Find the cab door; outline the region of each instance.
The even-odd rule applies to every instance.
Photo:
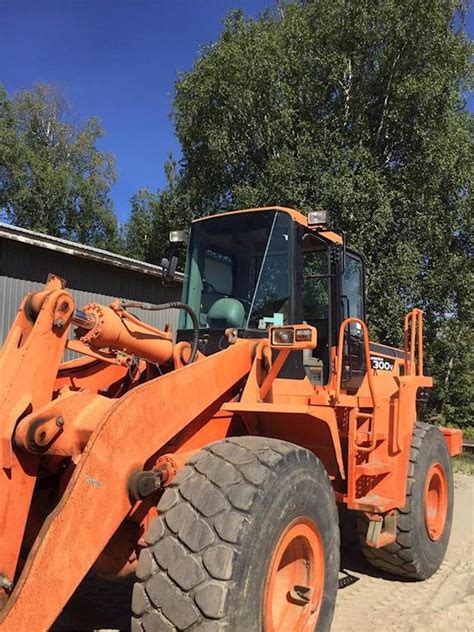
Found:
[[[338,304],[339,320],[338,332],[341,323],[348,317],[353,317],[365,321],[365,268],[363,258],[353,251],[347,250],[345,260],[341,262],[342,269],[339,278]],[[350,390],[358,389],[366,372],[363,341],[363,330],[357,323],[351,323],[345,330],[342,384],[343,388]]]
[[[318,340],[317,347],[313,350],[308,350],[303,353],[303,362],[306,374],[312,384],[317,385],[327,384],[330,378],[331,371],[330,352],[332,334],[331,319],[332,321],[331,297],[333,270],[333,265],[331,261],[331,251],[327,243],[316,234],[307,232],[302,240],[302,266],[303,272],[301,297],[302,301],[302,321],[316,327]]]

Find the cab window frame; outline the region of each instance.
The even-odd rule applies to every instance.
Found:
[[[292,285],[292,281],[295,277],[295,237],[296,223],[290,213],[278,208],[270,208],[264,212],[273,214],[276,222],[279,216],[285,218],[286,226],[288,230],[288,307],[287,320],[288,324],[295,323],[296,309],[295,289]],[[194,249],[193,236],[188,243],[187,256],[187,263],[185,273],[185,281],[183,285],[182,299],[185,303],[188,299],[191,290],[190,285],[191,281],[190,277],[191,271],[193,266],[199,266],[194,256]],[[247,326],[249,313],[245,318],[243,325],[237,328],[241,337],[246,338],[264,338],[268,336],[268,328],[264,329],[260,329],[256,326],[251,325]],[[178,332],[182,335],[191,329],[191,323],[189,317],[183,312],[180,317],[178,328]],[[204,327],[200,320],[200,331],[208,333],[214,330],[219,331],[223,328]],[[236,221],[245,221],[245,212],[237,214]],[[248,211],[249,215],[254,213],[254,211]],[[263,260],[262,265],[267,265]]]
[[[366,288],[365,280],[366,274],[366,261],[364,256],[360,253],[346,247],[346,262],[340,262],[340,273],[338,276],[338,281],[337,302],[339,314],[337,332],[337,336],[338,334],[340,326],[345,318],[349,317],[349,309],[346,316],[343,303],[343,298],[347,295],[343,294],[344,275],[347,269],[347,260],[352,259],[360,263],[361,277],[361,291],[360,296],[361,300],[362,312],[360,316],[351,316],[366,322],[366,299],[365,301]]]

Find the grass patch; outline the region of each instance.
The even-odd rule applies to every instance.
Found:
[[[468,426],[463,428],[462,427],[463,435],[463,439],[466,440],[474,440],[474,426]]]
[[[474,453],[470,453],[466,451],[460,455],[452,459],[453,466],[454,472],[466,474],[470,475],[474,475]]]

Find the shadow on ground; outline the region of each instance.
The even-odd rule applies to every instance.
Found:
[[[90,573],[81,583],[51,630],[55,632],[86,632],[105,629],[126,631],[130,630],[130,607],[133,584],[133,577],[119,582],[110,582],[99,578]]]

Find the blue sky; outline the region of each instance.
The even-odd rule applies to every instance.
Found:
[[[107,133],[100,146],[116,155],[118,178],[112,193],[116,212],[123,222],[127,217],[130,197],[138,188],[145,187],[155,190],[163,185],[163,164],[169,152],[179,155],[179,148],[169,116],[175,79],[178,71],[189,69],[198,55],[200,48],[216,39],[220,31],[222,18],[233,8],[240,7],[250,16],[257,16],[265,7],[274,5],[273,0],[0,0],[0,58],[2,62],[0,80],[11,93],[40,81],[59,85],[76,111],[79,120],[94,114],[100,118]],[[474,37],[474,15],[470,12],[468,30]]]

